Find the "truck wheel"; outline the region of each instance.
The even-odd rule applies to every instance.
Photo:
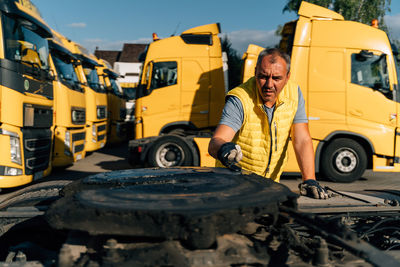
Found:
[[[366,153],[362,146],[354,140],[344,138],[340,138],[330,142],[322,155],[321,162],[321,173],[327,178],[335,182],[349,183],[359,179],[365,171],[367,164],[367,158]]]
[[[171,135],[167,135],[161,137],[155,141],[153,145],[150,149],[148,156],[148,162],[150,166],[157,167],[162,167],[187,166],[193,165],[193,156],[190,148],[188,143],[182,138],[177,136]]]

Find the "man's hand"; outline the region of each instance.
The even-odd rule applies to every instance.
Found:
[[[227,142],[222,145],[218,151],[217,156],[221,163],[228,168],[234,171],[239,171],[242,169],[235,163],[238,163],[242,158],[243,157],[242,152],[240,146],[235,144],[231,142]]]
[[[317,199],[326,199],[331,197],[331,196],[327,191],[327,190],[320,185],[316,180],[310,179],[302,182],[299,186],[300,191],[300,195],[311,197]]]

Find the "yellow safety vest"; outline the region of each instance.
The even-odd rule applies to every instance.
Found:
[[[269,124],[268,118],[263,108],[263,103],[256,86],[255,77],[252,77],[245,83],[231,90],[228,94],[239,98],[243,106],[244,115],[244,119],[242,127],[236,134],[232,142],[240,145],[243,153],[243,158],[240,164],[244,169],[274,180],[279,183],[280,176],[287,161],[287,150],[289,139],[290,130],[298,107],[298,85],[290,80],[288,82],[279,95],[275,105],[275,109],[271,124]],[[222,166],[221,162],[217,162],[217,166]]]

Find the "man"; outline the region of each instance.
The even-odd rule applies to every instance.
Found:
[[[290,76],[290,57],[276,49],[264,49],[259,55],[255,71],[255,76],[251,78],[245,83],[231,90],[228,94],[221,120],[209,144],[209,153],[226,167],[237,171],[239,161],[242,168],[279,182],[286,160],[287,149],[290,132],[294,149],[301,172],[303,181],[299,186],[301,194],[324,199],[329,197],[325,189],[321,187],[315,178],[314,153],[312,142],[308,129],[308,122],[305,112],[304,98],[298,85],[289,80]]]

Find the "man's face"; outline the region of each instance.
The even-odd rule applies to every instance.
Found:
[[[268,107],[272,107],[275,103],[278,96],[286,84],[291,74],[287,72],[287,66],[286,61],[282,58],[278,56],[269,55],[264,57],[260,65],[257,66],[255,70],[255,74],[258,91],[263,101]]]

